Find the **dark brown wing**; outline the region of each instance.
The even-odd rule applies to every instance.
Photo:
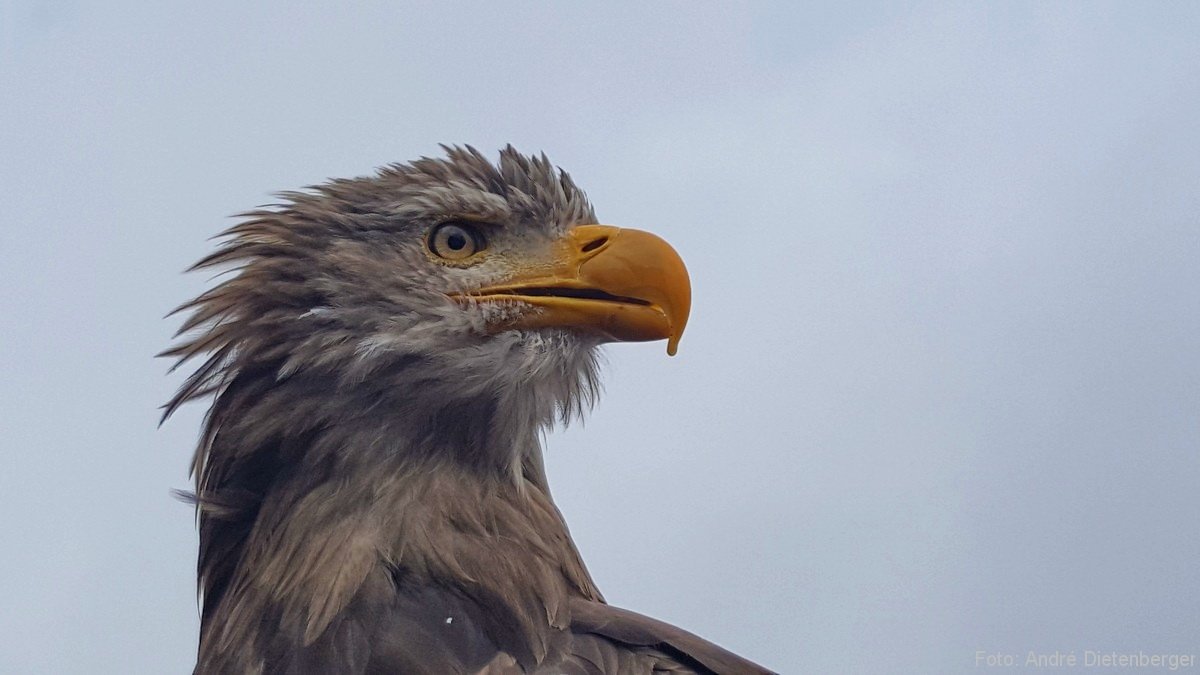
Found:
[[[579,599],[571,602],[572,623],[571,632],[578,636],[595,636],[612,645],[612,649],[631,653],[658,654],[679,664],[679,672],[711,673],[719,675],[769,675],[773,672],[680,628],[624,609],[600,603]],[[604,670],[603,672],[626,672],[623,670]]]

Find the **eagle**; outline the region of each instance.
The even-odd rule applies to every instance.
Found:
[[[241,214],[218,248],[191,269],[222,269],[218,284],[175,310],[186,314],[174,345],[162,354],[196,366],[164,409],[164,420],[189,400],[210,400],[192,467],[199,536],[197,575],[201,620],[196,673],[557,673],[766,673],[770,671],[673,625],[607,604],[585,566],[548,488],[541,441],[546,429],[584,414],[598,394],[598,349],[604,342],[665,340],[672,355],[687,323],[691,299],[688,272],[674,248],[651,233],[599,224],[585,193],[547,158],[504,148],[495,164],[471,146],[442,146],[445,156],[385,166],[373,174],[279,194],[280,202]]]

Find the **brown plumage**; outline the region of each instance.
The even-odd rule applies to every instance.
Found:
[[[596,347],[609,340],[679,339],[690,303],[683,265],[665,243],[646,233],[597,226],[592,208],[572,181],[543,158],[526,158],[508,147],[495,166],[471,148],[447,148],[448,157],[386,167],[373,177],[337,181],[285,197],[285,204],[249,213],[226,233],[225,244],[196,268],[233,267],[231,276],[180,309],[191,312],[169,356],[204,359],[166,407],[166,416],[188,401],[213,396],[194,464],[200,536],[198,570],[203,612],[196,673],[762,673],[768,671],[678,628],[606,604],[580,558],[546,484],[539,435],[556,421],[580,415],[596,398]]]

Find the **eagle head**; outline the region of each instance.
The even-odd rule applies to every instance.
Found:
[[[513,471],[536,443],[537,430],[580,413],[591,404],[597,391],[597,347],[604,342],[666,339],[673,355],[691,308],[689,278],[681,259],[665,241],[647,232],[598,224],[591,204],[569,176],[542,157],[525,157],[509,146],[494,165],[473,148],[446,147],[447,156],[385,166],[373,176],[330,181],[307,192],[283,193],[284,204],[243,214],[244,220],[226,231],[224,245],[195,268],[234,266],[233,276],[180,309],[193,310],[180,333],[201,329],[203,333],[168,352],[184,361],[206,352],[210,356],[167,407],[168,414],[184,401],[227,389],[240,376],[255,372],[279,385],[261,395],[280,399],[278,422],[314,429],[373,414],[391,414],[408,421],[409,436],[470,453]],[[258,433],[270,432],[272,415],[255,415]],[[306,388],[336,392],[337,396],[300,397]]]

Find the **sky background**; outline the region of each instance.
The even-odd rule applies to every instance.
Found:
[[[722,5],[688,2],[584,3],[254,3],[0,2],[0,626],[0,673],[182,673],[191,670],[196,637],[193,513],[169,493],[183,487],[204,407],[192,404],[159,429],[157,408],[182,381],[155,358],[179,323],[162,315],[207,286],[205,275],[181,275],[236,212],[273,200],[269,194],[440,152],[437,143],[469,143],[492,155],[505,144],[550,155],[590,193],[602,222],[653,230],[677,246],[693,274],[694,313],[676,359],[660,343],[609,347],[605,396],[586,424],[548,437],[550,482],[584,557],[610,601],[678,624],[782,672],[960,672],[974,669],[976,653],[1134,651],[1200,654],[1200,3],[867,3]]]

